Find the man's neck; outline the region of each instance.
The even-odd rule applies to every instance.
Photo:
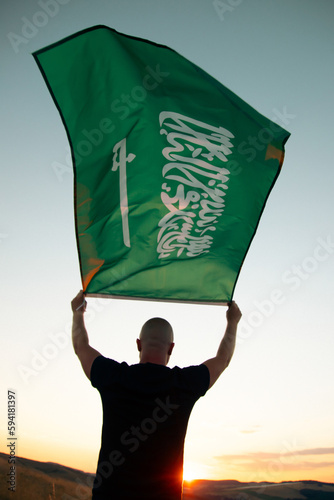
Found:
[[[146,363],[150,363],[155,364],[166,366],[168,361],[165,354],[157,353],[151,353],[147,352],[149,353],[141,353],[140,358],[140,364]]]

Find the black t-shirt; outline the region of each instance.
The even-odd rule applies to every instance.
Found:
[[[103,408],[103,421],[101,447],[93,490],[93,499],[113,499],[117,500],[126,499],[132,500],[139,499],[180,500],[182,493],[183,449],[189,416],[196,401],[205,394],[209,386],[209,371],[205,365],[191,366],[182,369],[178,367],[171,368],[161,365],[146,363],[130,365],[100,356],[94,360],[91,371],[91,383],[100,392]]]

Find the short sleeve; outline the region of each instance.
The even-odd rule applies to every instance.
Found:
[[[93,387],[98,389],[106,387],[112,383],[118,375],[120,364],[114,360],[105,357],[101,355],[96,358],[93,362],[91,369],[91,383]]]
[[[210,374],[208,369],[206,365],[202,364],[195,366],[190,366],[182,369],[183,384],[185,384],[188,390],[192,392],[196,398],[198,398],[205,395],[209,387],[210,381]]]

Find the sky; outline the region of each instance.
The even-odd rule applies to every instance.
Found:
[[[261,113],[290,132],[283,169],[270,196],[240,274],[234,296],[243,314],[239,327],[237,346],[230,365],[210,391],[196,403],[189,422],[185,448],[185,476],[189,478],[225,479],[274,482],[305,479],[332,482],[334,466],[333,337],[334,256],[333,199],[334,172],[333,165],[334,3],[329,0],[225,0],[108,0],[14,0],[1,2],[1,140],[0,227],[1,293],[0,382],[1,386],[0,451],[7,452],[7,391],[16,393],[16,455],[38,460],[55,462],[93,473],[99,452],[102,413],[99,395],[85,376],[71,346],[71,301],[81,287],[74,226],[72,169],[67,138],[60,118],[31,53],[89,26],[104,24],[123,33],[147,39],[171,47],[217,79]],[[130,363],[138,362],[135,340],[143,323],[152,316],[165,317],[173,326],[176,344],[169,366],[198,364],[215,355],[226,325],[226,307],[89,298],[86,322],[91,345],[108,357]]]

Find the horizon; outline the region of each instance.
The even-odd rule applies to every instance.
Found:
[[[189,479],[183,478],[183,482],[190,484],[201,481],[216,482],[236,482],[242,484],[252,484],[250,483],[259,484],[264,483],[282,485],[292,483],[304,483],[308,482],[321,483],[325,484],[334,485],[334,481],[321,481],[310,479],[301,478],[294,480],[276,481],[274,482],[257,480],[259,481],[242,481],[232,478],[211,479],[205,478],[197,478]],[[95,475],[95,471],[88,471],[80,469],[57,462],[49,461],[45,461],[35,460],[31,458],[27,457],[20,456],[16,456],[17,459],[21,459],[43,464],[49,464],[56,465],[86,474],[91,475]],[[0,455],[9,456],[7,453],[0,451]]]

